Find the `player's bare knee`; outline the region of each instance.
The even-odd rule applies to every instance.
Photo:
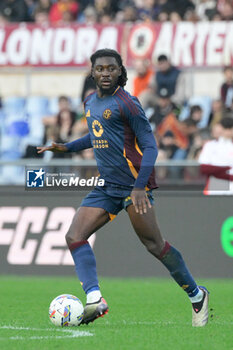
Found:
[[[69,230],[66,235],[65,237],[67,245],[68,245],[68,248],[73,242],[74,244],[74,239],[71,231]]]
[[[76,228],[74,229],[73,225],[71,225],[71,226],[67,233],[65,237],[68,247],[72,244],[77,242],[82,241],[87,239],[86,235],[81,232],[81,231]]]
[[[68,247],[72,244],[78,242],[76,241],[82,240],[79,236],[78,232],[77,232],[73,229],[72,224],[68,231],[65,237],[67,245],[68,245]]]
[[[160,255],[163,249],[163,246],[162,245],[157,243],[153,241],[150,241],[145,244],[147,249],[151,254],[157,258],[159,258]]]

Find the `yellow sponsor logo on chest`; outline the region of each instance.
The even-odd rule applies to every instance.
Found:
[[[92,128],[93,132],[96,137],[101,137],[104,131],[102,126],[100,122],[98,120],[94,120],[92,123]]]

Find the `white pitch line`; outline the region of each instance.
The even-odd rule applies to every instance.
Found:
[[[40,340],[57,339],[74,338],[90,336],[93,336],[93,334],[85,331],[77,331],[77,332],[73,334],[69,334],[60,336],[53,335],[49,336],[24,336],[26,337],[21,336],[17,336],[13,337],[5,338],[0,337],[0,339],[18,340]]]
[[[72,332],[76,331],[75,327],[65,328],[42,328],[24,327],[19,326],[3,325],[5,326],[0,326],[0,329],[4,329],[21,330],[39,331],[47,331],[64,332]]]
[[[0,337],[0,340],[8,339],[9,340],[36,340],[55,339],[74,338],[90,336],[93,336],[93,333],[85,331],[71,329],[67,329],[45,328],[47,329],[39,328],[21,327],[17,326],[5,325],[4,326],[0,326],[0,329],[6,329],[24,331],[44,331],[48,332],[49,331],[54,332],[58,332],[62,333],[62,335],[58,335],[38,336],[22,336],[4,337]]]
[[[185,325],[189,325],[192,323],[188,322],[184,322],[180,323],[173,321],[128,321],[124,320],[117,322],[110,322],[106,320],[105,322],[105,326],[119,326],[124,325],[128,326],[141,325],[149,326],[153,325],[166,326],[172,325],[175,326]],[[214,323],[212,324],[226,326],[224,325],[229,325],[229,326],[233,325],[233,322],[221,321],[217,321],[214,319],[209,319],[209,324]]]

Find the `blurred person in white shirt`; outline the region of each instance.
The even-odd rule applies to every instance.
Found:
[[[204,190],[204,194],[209,195],[233,195],[233,118],[229,117],[225,117],[219,122],[220,128],[220,137],[216,140],[212,140],[206,143],[203,148],[199,157],[199,162],[201,165],[201,172],[208,176],[206,186]]]

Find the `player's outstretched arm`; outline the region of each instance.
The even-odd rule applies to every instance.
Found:
[[[53,142],[51,146],[47,146],[37,147],[37,153],[44,153],[46,151],[59,152],[63,153],[61,152],[67,152],[68,150],[67,146],[65,144],[61,144],[55,143]]]
[[[81,151],[85,149],[91,148],[93,147],[91,141],[90,135],[88,132],[88,134],[74,141],[64,144],[52,143],[52,145],[47,147],[37,147],[37,153],[42,153],[46,151],[59,152],[77,152]]]

